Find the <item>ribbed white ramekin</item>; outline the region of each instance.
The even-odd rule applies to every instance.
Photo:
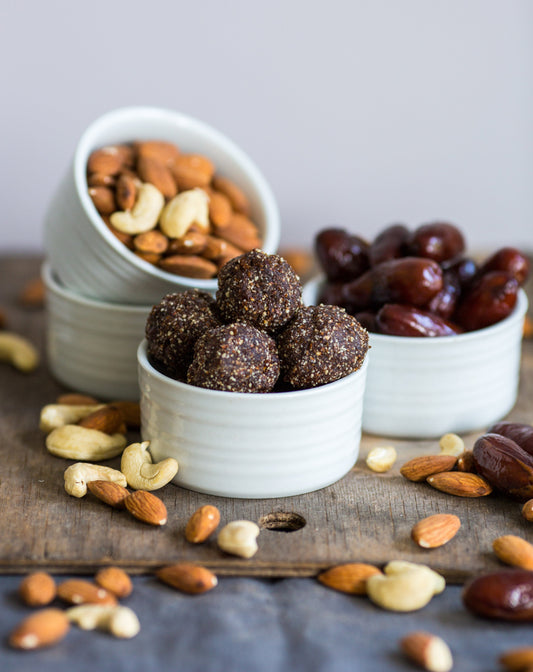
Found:
[[[322,387],[292,392],[261,394],[233,393],[203,389],[170,379],[153,368],[147,358],[145,341],[138,349],[142,431],[143,440],[150,440],[150,450],[155,462],[167,457],[174,457],[179,462],[179,470],[174,482],[189,489],[214,495],[243,498],[269,498],[296,495],[316,490],[336,482],[352,468],[358,456],[361,431],[362,404],[367,364],[351,375]]]
[[[81,297],[63,287],[48,264],[43,264],[42,273],[46,288],[47,319],[46,334],[47,359],[50,370],[56,379],[75,391],[87,393],[102,399],[139,399],[139,392],[137,370],[137,348],[144,335],[145,323],[152,306],[134,306],[103,303]]]
[[[243,151],[220,132],[197,120],[177,112],[149,107],[133,107],[115,110],[97,119],[83,134],[77,146],[73,162],[51,201],[45,219],[45,248],[52,267],[66,287],[81,295],[103,301],[141,305],[158,303],[164,294],[197,287],[212,294],[216,291],[217,279],[193,279],[168,273],[141,259],[128,250],[109,230],[97,212],[88,194],[86,178],[87,161],[91,152],[98,147],[142,139],[159,139],[176,143],[183,151],[204,154],[214,162],[218,173],[231,179],[243,189],[250,201],[252,219],[257,223],[263,238],[262,249],[269,254],[277,251],[280,234],[280,220],[277,205],[271,189],[257,167]]]
[[[365,432],[401,438],[434,438],[449,432],[461,433],[480,429],[503,418],[514,407],[518,391],[523,323],[528,304],[525,292],[520,290],[516,307],[509,317],[499,323],[480,330],[455,336],[432,338],[417,338],[370,334],[370,359],[365,393],[362,425]],[[316,302],[322,278],[316,278],[305,285],[303,292],[303,302],[310,306]]]

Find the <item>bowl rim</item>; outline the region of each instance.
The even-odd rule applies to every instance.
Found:
[[[218,286],[218,278],[198,279],[173,274],[158,268],[130,252],[110,231],[97,211],[88,193],[86,181],[86,165],[90,152],[97,148],[95,137],[101,130],[121,121],[142,118],[171,123],[204,135],[238,163],[254,184],[263,207],[267,224],[261,249],[276,251],[279,245],[281,229],[279,209],[272,190],[255,163],[240,147],[221,132],[204,122],[180,112],[169,109],[152,106],[130,106],[112,110],[95,119],[83,132],[76,146],[72,168],[75,187],[83,210],[95,229],[120,256],[138,270],[153,277],[170,283],[210,291]]]
[[[149,310],[153,307],[152,304],[139,305],[137,304],[128,304],[112,303],[100,301],[80,295],[69,290],[61,284],[59,278],[55,277],[49,262],[43,262],[41,269],[41,277],[47,289],[52,293],[58,296],[65,301],[85,307],[113,313],[125,313],[141,315],[146,315]]]
[[[507,329],[512,323],[523,319],[528,309],[529,302],[526,293],[523,288],[519,288],[517,295],[517,300],[514,309],[507,317],[492,325],[477,330],[464,333],[439,337],[415,337],[379,334],[374,332],[368,332],[373,343],[403,344],[408,347],[436,347],[445,343],[462,343],[478,339],[488,335],[497,334],[499,331]],[[304,284],[303,293],[305,293],[306,288],[313,287],[318,288],[325,279],[325,274],[319,274]]]
[[[363,363],[359,369],[333,382],[312,388],[275,393],[261,393],[233,392],[203,388],[191,385],[171,378],[163,374],[153,367],[147,356],[147,342],[144,338],[139,345],[137,352],[137,359],[141,368],[163,385],[177,391],[200,397],[218,399],[225,398],[242,400],[243,403],[255,403],[259,399],[263,399],[262,404],[275,403],[280,400],[291,398],[300,398],[327,394],[329,390],[352,384],[356,378],[364,378],[368,362],[369,351],[367,351]]]

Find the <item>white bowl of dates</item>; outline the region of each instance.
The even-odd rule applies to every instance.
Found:
[[[137,369],[137,350],[144,333],[145,323],[152,306],[136,306],[104,303],[84,298],[66,289],[53,274],[49,265],[43,264],[42,275],[46,289],[47,320],[46,329],[46,341],[47,361],[51,372],[56,379],[71,389],[105,399],[126,399],[137,400],[139,396]]]
[[[216,290],[218,269],[229,259],[257,246],[270,253],[277,250],[280,232],[279,212],[272,191],[257,167],[243,151],[220,132],[201,122],[178,112],[148,107],[132,107],[115,110],[97,119],[84,132],[76,148],[73,163],[52,199],[45,220],[45,247],[52,267],[64,284],[81,295],[103,301],[138,304],[154,304],[166,293],[196,287],[213,294]]]
[[[336,482],[352,468],[358,457],[369,335],[354,318],[337,306],[303,307],[300,281],[288,263],[281,257],[254,250],[227,263],[220,272],[216,298],[196,289],[167,295],[151,311],[146,324],[146,340],[138,349],[142,437],[150,442],[150,449],[155,461],[173,456],[180,464],[174,483],[193,490],[221,496],[248,498],[263,498],[289,496],[309,492]]]
[[[503,248],[478,263],[464,255],[465,245],[461,232],[453,225],[439,222],[420,226],[412,231],[402,225],[389,226],[370,243],[341,229],[325,229],[317,235],[314,245],[324,274],[310,281],[304,288],[303,299],[307,305],[322,303],[342,306],[368,329],[372,351],[364,400],[363,430],[373,434],[412,438],[435,438],[447,432],[465,432],[485,427],[504,417],[514,406],[518,389],[523,323],[528,304],[523,286],[529,271],[529,259],[515,248]]]

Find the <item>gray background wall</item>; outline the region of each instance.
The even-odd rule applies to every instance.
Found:
[[[41,249],[42,220],[48,199],[66,167],[84,127],[105,111],[128,104],[147,104],[181,110],[222,130],[245,149],[261,168],[275,191],[283,219],[282,245],[311,245],[315,232],[335,223],[370,238],[392,220],[413,225],[443,217],[462,226],[471,247],[487,248],[506,243],[533,248],[533,3],[529,0],[331,0],[324,2],[298,0],[165,2],[94,0],[85,3],[54,0],[21,2],[6,0],[0,3],[1,123],[1,185],[0,250]]]

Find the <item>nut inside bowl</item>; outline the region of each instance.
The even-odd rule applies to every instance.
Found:
[[[352,468],[358,456],[361,427],[362,402],[367,368],[367,359],[359,370],[341,379],[323,386],[299,391],[260,394],[227,392],[195,387],[167,377],[156,370],[148,360],[145,340],[138,348],[139,382],[141,394],[141,428],[143,440],[150,440],[150,450],[155,462],[170,456],[178,460],[179,470],[174,480],[176,484],[202,493],[239,498],[269,498],[296,495],[316,490],[336,482]]]
[[[76,148],[73,163],[55,194],[46,215],[45,226],[45,247],[52,266],[68,288],[88,297],[112,302],[144,304],[155,303],[166,293],[195,287],[211,293],[216,292],[217,278],[198,279],[175,275],[159,268],[138,257],[125,247],[110,231],[96,209],[88,193],[86,173],[88,158],[93,150],[111,144],[127,143],[139,140],[163,140],[174,143],[184,152],[203,154],[214,162],[218,174],[230,179],[244,191],[249,199],[252,218],[257,225],[262,238],[262,249],[269,254],[275,252],[279,243],[280,227],[279,212],[271,189],[257,167],[243,151],[220,132],[200,121],[177,112],[151,107],[130,107],[112,111],[93,122],[83,134]]]
[[[480,330],[452,336],[425,338],[402,337],[369,333],[371,353],[364,399],[362,430],[373,434],[403,438],[435,438],[449,432],[459,433],[478,430],[503,418],[515,404],[518,390],[523,322],[528,305],[527,295],[520,289],[515,310],[505,320]],[[319,276],[308,282],[303,288],[303,300],[306,305],[315,305],[325,278]]]

